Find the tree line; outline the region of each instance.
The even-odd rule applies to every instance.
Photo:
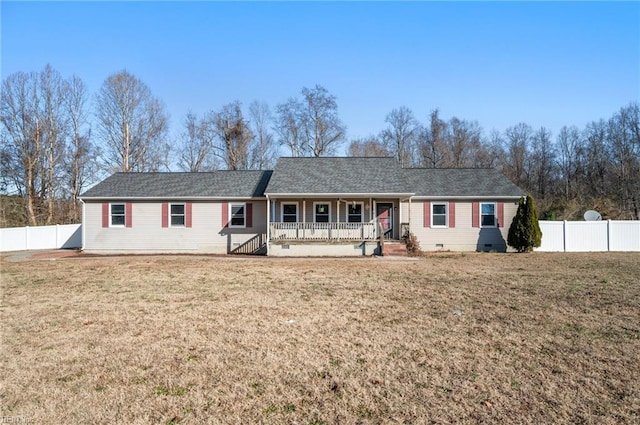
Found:
[[[199,172],[220,169],[271,169],[279,156],[328,156],[346,151],[350,156],[393,156],[405,167],[448,168],[498,168],[516,184],[536,198],[540,216],[549,219],[578,219],[585,209],[597,209],[609,218],[640,219],[640,106],[636,101],[624,106],[607,119],[597,119],[581,129],[574,126],[563,126],[556,136],[544,127],[534,129],[526,123],[518,123],[501,132],[495,130],[487,134],[477,122],[453,117],[445,120],[436,108],[421,122],[408,107],[403,106],[390,110],[378,132],[362,138],[347,140],[347,126],[339,118],[337,98],[321,85],[306,88],[273,108],[261,101],[252,101],[245,110],[238,100],[201,115],[189,111],[181,120],[178,140],[170,140],[168,114],[165,106],[144,82],[126,70],[109,75],[96,93],[90,94],[80,76],[64,77],[48,64],[40,71],[14,73],[3,79],[0,106],[0,158],[2,203],[0,226],[31,225],[77,222],[82,218],[77,197],[91,184],[112,172],[173,171]]]

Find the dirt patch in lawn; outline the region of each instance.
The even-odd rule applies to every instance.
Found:
[[[380,261],[376,259],[233,259],[191,256],[98,257],[10,263],[2,262],[0,325],[2,339],[0,407],[1,417],[28,418],[35,423],[296,423],[301,424],[501,422],[520,423],[637,423],[640,419],[640,254],[473,254],[445,253],[408,262]]]

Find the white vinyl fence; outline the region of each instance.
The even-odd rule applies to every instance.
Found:
[[[622,251],[640,251],[640,221],[618,221],[609,220],[605,221],[539,221],[542,234],[542,244],[536,251],[555,252],[591,252]]]
[[[70,225],[61,225],[30,227],[8,228],[0,229],[0,252],[26,250],[72,248],[82,248],[82,233],[81,224],[72,224]]]

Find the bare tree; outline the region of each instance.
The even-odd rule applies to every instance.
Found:
[[[353,140],[352,141],[349,146],[349,156],[356,157],[387,157],[390,155],[386,146],[375,136],[372,135],[367,137]]]
[[[336,97],[332,95],[323,86],[317,85],[312,89],[304,87],[301,92],[302,100],[291,98],[286,102],[277,106],[277,115],[275,129],[279,137],[280,144],[289,147],[292,156],[312,156],[316,157],[332,154],[337,146],[345,140],[346,128],[338,116]]]
[[[403,167],[411,166],[413,162],[413,155],[415,143],[419,133],[420,127],[411,110],[404,106],[394,109],[386,116],[385,121],[389,126],[381,132],[381,138],[390,152],[392,152]]]
[[[606,197],[609,190],[609,183],[608,179],[611,167],[610,150],[608,149],[607,128],[607,123],[603,119],[589,123],[583,133],[583,138],[585,143],[584,150],[585,182],[589,195],[597,198]]]
[[[506,144],[506,149],[503,161],[503,172],[516,184],[526,190],[530,189],[530,147],[533,130],[530,126],[524,123],[520,123],[505,130]]]
[[[74,222],[78,222],[81,218],[78,202],[80,193],[95,171],[94,167],[96,152],[90,138],[90,128],[88,124],[88,112],[86,107],[88,100],[88,95],[86,87],[82,80],[74,75],[69,80],[65,94],[65,99],[66,112],[68,117],[69,137],[64,163],[66,179],[70,196],[73,202],[71,208],[70,219]]]
[[[138,171],[157,171],[166,159],[162,150],[166,151],[168,145],[164,141],[168,128],[168,117],[161,102],[153,96],[148,86],[139,79],[127,71],[123,70],[108,77],[98,92],[96,106],[96,113],[98,120],[97,133],[103,144],[103,162],[109,169],[118,169],[123,172]]]
[[[582,154],[582,146],[580,133],[577,127],[573,126],[571,127],[563,126],[560,130],[557,139],[558,159],[558,163],[563,185],[562,192],[566,200],[573,198],[576,194],[576,180],[579,173],[580,161]]]
[[[11,182],[19,194],[25,198],[25,221],[30,225],[37,225],[36,207],[37,195],[36,186],[41,167],[44,125],[41,114],[39,92],[39,75],[34,72],[28,73],[18,72],[8,76],[3,82],[0,105],[0,117],[3,127],[3,138],[8,143],[3,148],[3,174],[11,175]]]
[[[476,162],[476,157],[480,155],[482,148],[481,141],[482,131],[478,123],[464,120],[453,117],[450,121],[448,126],[450,130],[447,144],[449,148],[449,166],[455,168],[473,167]]]
[[[278,151],[275,146],[273,134],[269,131],[272,119],[271,112],[267,103],[255,100],[249,106],[249,117],[254,138],[249,149],[249,168],[261,170],[272,168],[275,164],[278,155]]]
[[[40,74],[40,89],[42,102],[44,126],[44,155],[41,176],[42,181],[41,188],[42,199],[46,199],[46,224],[52,224],[54,220],[56,195],[60,195],[61,182],[63,167],[62,161],[65,151],[65,146],[67,127],[67,112],[64,104],[67,93],[68,83],[62,79],[60,73],[47,64]]]
[[[439,111],[436,109],[431,112],[428,126],[420,131],[418,142],[418,148],[420,155],[420,161],[422,165],[428,168],[440,168],[446,166],[448,155],[448,149],[446,141],[448,136],[448,124],[443,120],[439,118]]]
[[[181,144],[180,155],[178,159],[178,165],[182,170],[190,172],[199,172],[212,170],[216,168],[216,162],[213,156],[214,142],[215,134],[213,128],[213,119],[199,118],[192,112],[188,112],[183,123],[184,129],[181,138]]]
[[[624,209],[631,212],[631,217],[636,220],[640,220],[640,104],[633,103],[620,109],[609,121],[609,130],[608,135],[610,142],[611,156],[613,167],[612,167],[617,189],[617,195]]]
[[[296,157],[304,156],[303,140],[302,133],[302,106],[300,102],[294,98],[291,98],[285,103],[277,105],[276,110],[276,119],[274,129],[278,137],[279,144],[286,147],[290,150],[291,156]]]
[[[242,115],[241,106],[240,102],[237,101],[223,106],[222,110],[213,116],[213,126],[218,142],[214,150],[214,154],[224,161],[225,166],[229,170],[248,170],[249,146],[253,139],[253,135]]]
[[[315,157],[332,154],[337,146],[343,141],[346,133],[346,128],[338,116],[338,108],[335,95],[330,95],[327,89],[317,84],[315,87],[311,89],[304,87],[301,92],[303,97],[302,106],[302,124],[303,146],[306,151]]]
[[[556,151],[552,141],[552,136],[551,131],[542,126],[532,137],[532,146],[531,150],[532,162],[532,182],[534,185],[534,192],[536,196],[544,199],[551,193],[555,173]]]

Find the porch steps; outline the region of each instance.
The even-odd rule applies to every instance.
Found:
[[[407,250],[405,244],[400,242],[384,242],[383,249],[383,256],[408,256]]]

